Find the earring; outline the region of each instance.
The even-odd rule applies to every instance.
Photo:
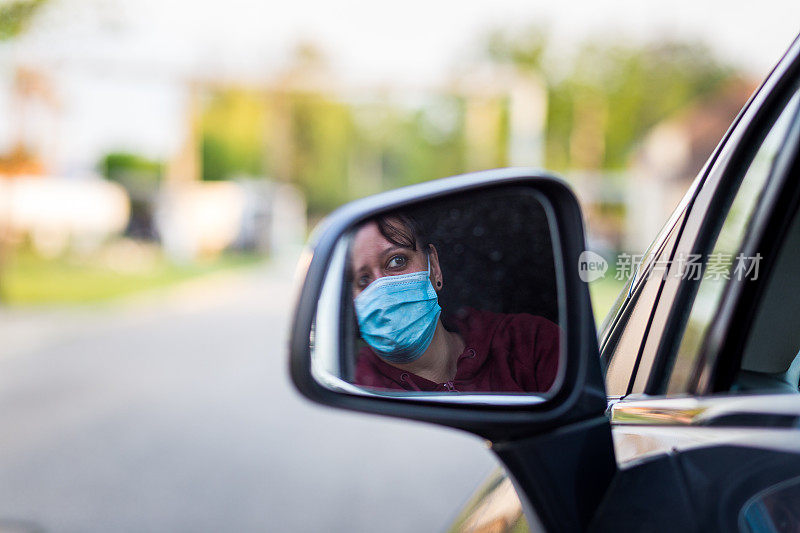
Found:
[[[439,279],[436,284],[439,289],[440,287],[441,289],[442,283]]]

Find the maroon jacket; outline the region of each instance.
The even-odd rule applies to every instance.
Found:
[[[545,392],[552,386],[558,370],[560,329],[553,323],[542,317],[526,314],[501,314],[467,308],[460,318],[453,321],[465,344],[465,349],[458,359],[456,375],[453,381],[439,384],[397,368],[384,361],[368,347],[361,348],[355,370],[355,384],[378,389],[421,391],[488,392]]]

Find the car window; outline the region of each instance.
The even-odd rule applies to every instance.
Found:
[[[670,253],[674,245],[679,225],[676,221],[668,230],[665,240],[658,249],[647,252],[635,276],[642,280],[632,296],[632,308],[628,313],[622,328],[620,337],[604,348],[604,360],[608,361],[605,377],[606,393],[612,397],[622,396],[628,393],[631,377],[636,371],[638,356],[648,328],[648,324],[657,299],[662,282],[661,264]]]
[[[683,224],[688,205],[693,199],[706,171],[705,166],[692,183],[671,215],[658,234],[641,257],[631,255],[631,261],[634,272],[629,278],[598,329],[598,337],[602,343],[603,358],[610,358],[613,354],[618,339],[614,338],[613,330],[624,326],[624,321],[627,320],[625,304],[646,280],[639,273],[640,269],[645,269],[650,262],[663,259],[663,254],[671,252],[671,247],[666,246],[667,240],[676,234],[675,229]]]
[[[693,370],[710,323],[715,315],[726,285],[733,279],[744,279],[758,275],[760,256],[748,257],[737,254],[745,236],[748,224],[772,171],[773,164],[798,108],[799,96],[796,92],[765,137],[747,169],[722,225],[711,253],[704,257],[697,256],[677,257],[677,261],[681,262],[682,276],[686,279],[701,280],[689,313],[688,319],[667,386],[667,394],[678,394],[688,392]]]
[[[800,380],[800,360],[797,356],[800,346],[800,328],[796,328],[797,318],[800,314],[800,299],[788,297],[797,287],[797,273],[800,269],[800,218],[796,213],[772,266],[763,295],[759,303],[743,350],[740,369],[733,385],[733,390],[746,391],[765,390],[797,393]]]

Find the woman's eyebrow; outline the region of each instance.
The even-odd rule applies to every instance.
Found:
[[[407,252],[411,249],[398,245],[392,245],[379,252],[379,257],[381,261],[385,261],[386,256],[397,252],[398,251],[403,251]],[[353,271],[360,274],[365,271],[369,274],[370,268],[368,264],[362,264],[357,268]]]
[[[401,246],[397,245],[393,245],[381,251],[381,256],[384,257],[387,255],[394,253],[398,251],[406,251],[409,249],[408,248]]]
[[[409,253],[410,249],[406,247],[398,245],[394,245],[387,248],[380,252],[380,257],[382,262],[386,261],[388,257],[399,252]]]

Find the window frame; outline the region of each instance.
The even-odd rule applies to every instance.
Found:
[[[651,326],[654,313],[660,299],[663,281],[657,277],[649,277],[654,265],[665,258],[669,258],[677,242],[676,236],[680,231],[686,215],[686,207],[682,204],[676,211],[676,216],[672,217],[645,255],[635,274],[635,278],[627,289],[626,303],[617,315],[604,340],[601,350],[601,360],[607,392],[614,392],[608,396],[614,398],[623,397],[630,393],[632,385],[637,375],[644,346]],[[625,362],[619,369],[622,380],[626,380],[624,390],[619,394],[615,391],[608,391],[611,361],[626,354],[618,353],[620,342],[626,334],[640,334],[639,342],[634,344],[636,353],[630,355],[631,359]],[[640,299],[647,297],[648,290],[655,290],[651,305],[647,305],[647,301],[643,301],[643,305],[638,305]],[[694,191],[690,190],[687,196],[690,202]]]

